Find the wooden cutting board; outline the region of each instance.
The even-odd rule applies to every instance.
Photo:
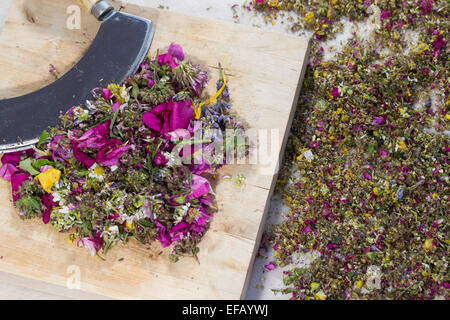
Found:
[[[277,170],[262,165],[236,164],[224,167],[218,174],[215,188],[218,211],[210,228],[200,245],[199,264],[193,258],[185,258],[176,263],[169,262],[166,251],[157,246],[149,247],[133,241],[125,245],[118,245],[106,255],[106,261],[90,256],[88,250],[67,244],[66,234],[60,233],[49,225],[43,225],[40,220],[22,221],[11,202],[10,184],[0,181],[0,279],[39,290],[75,298],[103,297],[133,299],[239,299],[244,297],[276,180]],[[149,54],[155,54],[157,49],[167,49],[171,42],[182,45],[190,60],[208,67],[211,80],[209,88],[211,93],[218,77],[217,63],[221,62],[225,69],[232,98],[233,110],[253,128],[279,130],[278,145],[272,144],[278,159],[282,157],[305,69],[309,44],[308,39],[271,32],[245,26],[130,5],[126,5],[122,10],[150,19],[155,23],[156,33]],[[72,2],[67,0],[15,0],[0,38],[0,98],[7,98],[27,93],[43,87],[54,80],[49,73],[49,64],[53,64],[61,74],[67,71],[79,60],[96,34],[100,23],[83,12],[80,30],[68,30],[66,23],[70,15],[67,11]],[[241,173],[246,179],[241,189],[233,181],[219,178],[227,174],[234,178]],[[80,276],[80,288],[74,289],[68,286]]]

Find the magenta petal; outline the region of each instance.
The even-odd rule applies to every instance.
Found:
[[[384,119],[383,117],[375,117],[371,124],[377,126],[383,123]]]
[[[22,151],[18,151],[20,152],[13,152],[2,155],[4,156],[1,158],[1,162],[4,164],[5,164],[9,163],[13,165],[18,166],[21,160],[21,157],[24,152]]]
[[[153,163],[158,166],[164,165],[168,163],[168,161],[166,157],[159,151],[158,151],[153,160]]]
[[[177,129],[187,129],[191,121],[194,117],[193,109],[190,100],[186,100],[181,102],[175,102],[171,101],[171,106],[170,124],[169,126],[171,132]]]
[[[169,125],[169,118],[170,114],[169,111],[163,113],[161,119],[163,124],[161,130],[161,134],[164,135],[171,131]]]
[[[192,164],[189,168],[192,173],[197,174],[201,174],[206,171],[211,169],[211,167],[204,159],[198,164]]]
[[[196,199],[210,192],[210,186],[209,181],[205,178],[195,174],[193,174],[192,177],[192,191],[190,195],[192,197],[196,198]]]
[[[76,142],[72,142],[73,152],[73,154],[76,160],[85,165],[89,168],[95,163],[95,160],[90,157],[82,152],[78,147],[77,143]]]
[[[148,82],[147,86],[149,87],[147,88],[152,88],[154,86],[155,82],[153,79],[149,79]]]
[[[78,148],[90,148],[99,149],[103,147],[107,142],[108,134],[109,136],[111,120],[108,121],[94,127],[85,132],[81,137],[71,139],[72,141],[76,141],[78,144]]]
[[[387,151],[386,151],[382,149],[380,149],[379,152],[380,157],[383,159],[384,159],[386,158],[388,154]]]
[[[16,173],[15,175],[14,173],[11,179],[11,184],[13,199],[14,202],[18,200],[20,197],[20,193],[17,192],[24,181],[27,180],[30,175],[29,173]]]
[[[120,107],[120,101],[118,101],[114,103],[111,107],[113,112],[115,113]]]
[[[91,255],[91,256],[95,256],[97,252],[97,246],[95,240],[91,238],[87,237],[80,239],[77,243],[78,247],[83,246],[89,250]]]
[[[160,65],[164,65],[168,64],[169,65],[171,69],[175,68],[179,65],[169,53],[167,53],[158,56],[158,62]]]
[[[174,141],[188,139],[192,138],[191,137],[191,135],[189,131],[185,129],[177,129],[173,131],[168,133],[168,134],[171,138]]]
[[[182,47],[173,43],[171,43],[171,45],[169,47],[168,53],[174,57],[181,61],[183,61],[185,57],[183,51]]]
[[[46,165],[44,166],[43,166],[38,170],[41,170],[39,171],[43,173],[49,169],[53,168],[52,166]]]
[[[161,104],[152,109],[152,113],[156,114],[157,115],[161,115],[165,110],[166,112],[169,106],[169,104],[168,103],[164,103],[162,104]]]
[[[109,89],[104,88],[103,90],[102,88],[102,95],[104,99],[108,100],[112,98],[112,94]]]
[[[171,241],[179,241],[189,230],[190,226],[191,225],[187,224],[184,220],[173,227],[169,232],[169,236],[171,237]]]
[[[130,145],[122,146],[124,143],[116,139],[111,139],[97,154],[96,158],[97,162],[105,166],[110,166],[119,165],[119,160],[122,155],[130,149]]]
[[[58,135],[53,138],[53,139],[50,144],[50,147],[52,151],[52,156],[54,160],[58,160],[64,162],[64,161],[69,159],[69,155],[70,149],[69,145],[67,144],[68,142],[62,135]]]
[[[333,98],[337,98],[339,96],[339,92],[338,88],[334,88],[331,94],[332,94]]]
[[[51,194],[45,193],[42,197],[42,201],[44,205],[46,208],[44,212],[43,213],[43,223],[46,224],[50,221],[50,217],[52,209],[57,205],[54,201],[53,203],[53,197]]]
[[[148,112],[143,115],[142,119],[145,125],[151,129],[156,131],[159,132],[161,131],[161,127],[162,125],[161,121],[156,115],[151,112]]]
[[[274,266],[273,262],[268,263],[270,264],[264,265],[264,266],[266,269],[270,271],[275,269],[275,264]]]
[[[0,167],[0,177],[7,181],[11,181],[12,175],[16,172],[20,170],[16,168],[16,166],[10,163],[7,163]]]
[[[366,172],[363,173],[364,178],[368,180],[372,180],[372,177],[370,173]]]
[[[156,224],[159,230],[159,234],[158,239],[164,248],[170,245],[171,244],[171,240],[170,239],[166,233],[166,228],[157,220],[155,220],[155,224]]]

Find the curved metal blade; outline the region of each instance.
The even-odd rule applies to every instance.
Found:
[[[36,143],[41,133],[50,126],[54,126],[60,123],[59,116],[60,112],[64,113],[73,106],[84,105],[86,100],[92,98],[91,91],[94,87],[106,86],[110,83],[122,83],[128,75],[135,72],[144,58],[148,51],[154,35],[154,28],[151,21],[121,12],[112,12],[103,21],[96,37],[84,56],[72,69],[50,85],[32,93],[22,96],[8,99],[0,100],[0,152],[16,151],[25,149]]]

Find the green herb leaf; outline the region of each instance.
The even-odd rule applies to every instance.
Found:
[[[38,149],[41,145],[43,143],[52,136],[45,130],[44,130],[41,135],[39,140],[37,144]]]
[[[39,174],[40,172],[33,168],[32,161],[31,157],[21,161],[18,167],[27,172],[33,176],[35,176]]]

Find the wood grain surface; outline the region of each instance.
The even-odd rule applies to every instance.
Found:
[[[0,181],[0,278],[39,290],[75,298],[94,298],[101,297],[131,299],[239,299],[245,296],[249,275],[259,243],[265,218],[277,176],[277,169],[258,164],[232,164],[218,171],[215,189],[218,211],[209,230],[200,245],[199,264],[193,258],[185,258],[176,263],[169,262],[166,251],[157,246],[145,246],[133,240],[126,245],[119,245],[106,254],[106,261],[90,256],[88,250],[67,244],[65,235],[38,220],[22,221],[11,201],[10,184]],[[193,62],[207,66],[211,80],[208,92],[212,94],[218,75],[217,63],[221,61],[228,79],[233,109],[251,128],[275,130],[279,132],[278,143],[271,143],[278,160],[283,153],[305,69],[309,43],[308,39],[271,32],[245,26],[130,5],[123,5],[123,11],[153,20],[156,26],[156,32],[150,51],[151,56],[159,49],[166,50],[171,42],[180,44]],[[61,74],[69,70],[80,58],[95,36],[100,24],[86,13],[81,13],[81,30],[69,30],[65,24],[69,16],[67,8],[74,3],[69,0],[15,0],[0,38],[0,99],[21,95],[40,88],[54,80],[49,73],[49,64],[53,64]],[[230,180],[220,179],[225,173],[235,177],[241,173],[245,178],[244,188],[239,188]],[[69,289],[65,286],[72,281],[74,268],[80,271],[80,289]]]

